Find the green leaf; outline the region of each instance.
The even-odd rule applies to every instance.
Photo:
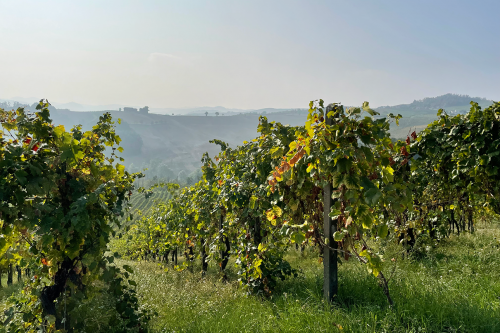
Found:
[[[330,211],[329,216],[333,218],[337,218],[341,213],[341,211],[332,207],[331,212]]]
[[[82,160],[85,156],[83,151],[77,151],[79,152],[74,155],[74,156],[77,161],[80,160]]]
[[[381,114],[373,110],[369,107],[369,102],[365,101],[362,106],[363,110],[364,110],[370,114],[372,116],[378,115]]]
[[[370,213],[370,207],[366,205],[362,204],[359,204],[356,210],[356,215],[359,217],[366,215]]]
[[[344,233],[337,231],[333,234],[333,237],[336,242],[341,242],[344,237]]]
[[[23,316],[23,321],[25,322],[29,322],[33,316],[31,313],[24,313]]]
[[[346,175],[346,177],[344,177],[344,182],[347,188],[350,189],[358,189],[359,187],[359,178],[354,174],[349,174],[351,175]]]
[[[388,234],[388,228],[387,224],[384,223],[379,226],[378,235],[381,238],[386,238]]]
[[[131,266],[127,265],[123,265],[123,270],[124,268],[127,272],[132,273],[133,273],[133,270]]]
[[[334,188],[338,188],[342,183],[343,179],[343,174],[338,172],[336,172],[333,174],[332,181],[332,185]]]
[[[364,229],[370,229],[372,225],[373,221],[371,214],[368,214],[361,216],[362,225]]]
[[[281,158],[279,157],[283,156],[284,152],[282,147],[275,147],[270,149],[271,156],[275,158]]]
[[[294,232],[291,237],[292,241],[293,241],[298,244],[301,244],[305,239],[305,234],[303,232],[299,231],[298,232]]]
[[[371,206],[375,206],[382,195],[382,193],[378,188],[374,187],[373,187],[364,193],[366,203],[370,205]]]
[[[373,188],[377,188],[370,179],[366,177],[362,177],[360,181],[360,185],[366,190]]]
[[[337,167],[337,172],[341,173],[343,172],[347,172],[351,168],[352,162],[350,159],[344,158],[342,158],[338,160],[336,165]]]

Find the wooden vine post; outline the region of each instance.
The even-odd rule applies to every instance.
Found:
[[[219,222],[219,233],[220,251],[220,255],[222,260],[220,266],[220,272],[223,273],[225,268],[223,264],[225,257],[225,252],[223,249],[224,244],[223,227],[223,221],[224,217],[221,211]]]
[[[337,225],[336,220],[333,220],[329,215],[333,203],[332,195],[333,187],[330,181],[324,188],[324,232],[327,243],[328,246],[324,246],[323,262],[324,264],[324,284],[323,288],[324,294],[324,299],[331,303],[338,292],[338,281],[337,250],[337,242],[334,241],[333,235],[337,230]],[[331,106],[326,107],[325,121],[327,125],[333,125],[333,118],[327,116],[328,112],[332,110]]]

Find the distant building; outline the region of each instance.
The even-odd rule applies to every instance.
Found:
[[[144,114],[148,114],[149,112],[149,107],[147,106],[144,107],[139,109],[130,107],[124,107],[123,110],[125,112],[138,112]]]

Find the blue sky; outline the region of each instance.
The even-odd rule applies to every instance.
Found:
[[[114,103],[155,107],[225,106],[233,108],[306,107],[310,100],[321,98],[327,101],[355,105],[367,100],[376,106],[398,104],[451,92],[500,100],[500,1],[383,1],[313,1],[259,1],[196,1],[192,0],[174,1],[44,1],[0,0],[0,98],[25,97],[45,98],[61,103],[110,104]]]

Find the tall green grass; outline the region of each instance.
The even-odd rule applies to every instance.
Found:
[[[13,282],[11,285],[7,285],[7,275],[5,274],[1,277],[2,283],[2,287],[0,287],[0,311],[6,310],[5,309],[7,300],[12,294],[20,292],[21,289],[23,285],[23,280],[18,282],[17,279],[17,273],[13,278]],[[24,276],[23,274],[23,278],[27,278]]]
[[[313,250],[299,251],[291,250],[286,258],[300,273],[298,277],[283,281],[269,298],[246,294],[238,285],[234,268],[230,263],[228,284],[218,280],[217,267],[211,267],[206,277],[201,276],[201,266],[195,267],[194,273],[187,271],[177,272],[152,262],[134,262],[118,260],[118,264],[129,264],[135,267],[134,277],[141,305],[155,310],[158,314],[151,322],[152,332],[396,332],[500,332],[500,228],[480,229],[473,235],[453,236],[426,253],[402,259],[400,246],[389,245],[384,254],[386,261],[384,272],[392,277],[389,283],[395,307],[390,308],[376,278],[368,274],[365,267],[353,260],[343,263],[339,269],[339,294],[335,303],[329,304],[322,300],[323,267]],[[109,306],[105,294],[88,303],[86,310],[91,315],[89,327],[93,333],[110,331],[105,324]],[[0,311],[4,308],[7,297],[20,291],[20,284],[16,283],[8,288],[0,288]],[[397,259],[395,265],[391,258]]]
[[[435,250],[418,257],[402,260],[398,246],[389,247],[385,254],[387,264],[386,274],[390,276],[395,264],[389,259],[393,256],[400,256],[389,284],[395,307],[390,308],[376,278],[368,274],[365,267],[352,260],[343,263],[339,270],[339,295],[335,304],[327,304],[322,299],[322,267],[315,253],[291,251],[286,258],[301,272],[300,277],[283,281],[270,298],[247,296],[234,279],[228,283],[219,282],[214,267],[207,278],[202,278],[200,273],[165,271],[159,264],[145,262],[134,263],[136,270],[135,276],[142,304],[152,307],[159,313],[152,323],[154,332],[418,332],[500,332],[500,255],[498,229],[481,230],[474,235],[453,236],[444,242]]]

